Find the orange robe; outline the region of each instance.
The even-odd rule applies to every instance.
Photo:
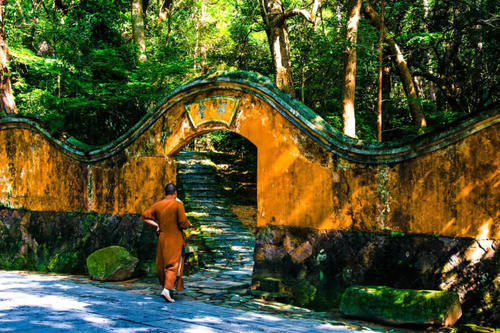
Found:
[[[166,198],[154,204],[142,214],[141,218],[153,220],[159,224],[160,232],[157,245],[156,270],[161,285],[167,289],[173,289],[177,274],[180,270],[180,275],[177,284],[177,291],[183,291],[183,285],[182,274],[183,266],[179,267],[181,258],[182,247],[185,245],[185,236],[182,230],[188,228],[190,224],[186,216],[183,203],[173,198]]]

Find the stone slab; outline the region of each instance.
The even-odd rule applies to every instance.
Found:
[[[458,294],[453,292],[433,290],[415,290],[390,288],[385,286],[354,286],[346,289],[342,297],[340,305],[340,310],[346,315],[354,316],[373,320],[377,320],[393,324],[415,324],[426,325],[451,326],[461,317],[462,313]]]

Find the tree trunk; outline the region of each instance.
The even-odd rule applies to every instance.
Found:
[[[202,74],[206,74],[208,70],[207,52],[207,48],[206,44],[205,39],[201,39],[200,44],[199,51],[199,56],[201,59],[199,66],[200,66],[200,70]],[[201,7],[200,25],[200,29],[202,29],[206,26],[207,22],[207,14],[206,10],[205,3],[202,2]]]
[[[203,38],[203,30],[207,23],[207,16],[205,4],[202,1],[199,13],[195,13],[196,17],[196,39],[194,47],[194,70],[199,71],[205,75],[208,70],[207,53],[207,49],[205,41]]]
[[[429,6],[429,0],[423,0],[424,14],[424,24],[426,32],[429,34],[430,30],[428,26],[428,18],[430,9]],[[436,103],[437,99],[434,84],[434,82],[430,81],[429,82],[429,96],[431,100],[435,103]],[[432,52],[428,52],[428,65],[429,73],[433,74],[432,68],[433,56]]]
[[[386,36],[385,40],[395,57],[393,58],[396,64],[408,101],[411,113],[415,124],[422,128],[422,127],[426,127],[426,121],[419,102],[415,85],[410,71],[402,53],[393,38],[387,37],[389,34],[385,31]],[[380,27],[380,19],[377,13],[371,6],[368,0],[364,8],[364,14],[378,30]]]
[[[275,85],[281,90],[295,97],[295,93],[293,83],[292,70],[290,54],[290,48],[287,28],[284,9],[280,0],[261,0],[261,13],[266,26],[266,31],[268,38],[275,71]]]
[[[384,101],[382,105],[383,111],[385,113],[391,112],[392,108],[391,94],[392,88],[392,74],[391,57],[387,56],[389,53],[386,46],[384,49],[384,53],[386,55],[383,59],[382,87],[382,100]]]
[[[301,16],[315,26],[316,18],[316,14],[321,5],[321,0],[314,0],[311,13],[305,9],[296,8],[289,10],[284,10],[281,0],[260,0],[261,14],[266,27],[266,32],[268,39],[275,69],[275,84],[283,91],[295,98],[295,92],[293,84],[292,68],[291,63],[290,46],[286,21],[293,16]]]
[[[305,101],[305,80],[306,82],[305,73],[305,65],[303,64],[302,63],[300,68],[301,70],[301,102],[304,103]]]
[[[137,45],[138,49],[138,53],[137,57],[140,62],[147,60],[146,54],[145,53],[146,49],[145,36],[145,30],[143,10],[143,5],[142,0],[132,0],[131,9],[131,14],[133,37],[133,42]]]
[[[382,92],[383,68],[383,52],[384,30],[384,18],[385,0],[381,0],[381,22],[379,32],[379,61],[378,84],[378,99],[377,104],[378,108],[377,115],[377,138],[379,142],[382,142],[382,110],[383,96]]]
[[[158,19],[161,23],[162,22],[166,21],[171,14],[173,4],[173,0],[162,0],[159,8]]]
[[[167,26],[167,34],[165,38],[165,46],[167,46],[169,42],[172,30],[172,18],[174,2],[173,0],[164,0],[161,5],[160,8],[158,16],[158,20],[159,22],[163,22],[168,19]],[[162,47],[162,43],[160,39],[159,43],[159,47]]]
[[[8,67],[8,47],[7,42],[5,38],[5,32],[4,27],[5,21],[4,11],[7,0],[0,0],[0,69],[1,73],[0,84],[0,96],[1,110],[8,114],[13,114],[17,113],[17,110],[12,92],[11,82],[10,77],[10,71]]]
[[[337,33],[341,34],[340,33],[342,29],[342,2],[338,1],[337,0],[335,7],[335,13],[337,21]]]
[[[290,53],[290,48],[287,27],[285,22],[283,25],[276,25],[271,27],[270,35],[272,46],[273,64],[274,62],[276,76],[275,81],[278,88],[294,97],[295,93],[293,81],[292,72]]]
[[[355,90],[356,68],[356,49],[358,25],[360,16],[361,0],[349,0],[348,7],[348,13],[346,37],[346,43],[344,63],[344,72],[343,99],[343,130],[344,134],[352,137],[356,137],[355,106]]]

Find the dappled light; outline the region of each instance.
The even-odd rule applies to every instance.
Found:
[[[498,116],[471,121],[461,127],[398,146],[366,145],[334,133],[308,108],[289,109],[286,96],[252,82],[215,77],[212,81],[197,81],[180,88],[125,136],[107,146],[91,149],[58,141],[31,122],[0,121],[0,158],[1,230],[16,252],[8,254],[7,267],[36,268],[39,261],[61,261],[44,266],[51,270],[73,271],[73,261],[84,267],[80,249],[69,249],[62,258],[56,257],[67,244],[62,235],[52,244],[41,244],[37,233],[49,234],[52,229],[39,227],[55,225],[58,233],[67,219],[79,240],[73,247],[93,242],[94,230],[106,234],[146,234],[128,216],[135,216],[163,195],[163,185],[181,179],[192,191],[182,199],[193,206],[189,218],[201,222],[191,238],[205,238],[199,245],[201,255],[212,251],[217,257],[207,270],[212,276],[192,276],[193,295],[222,302],[220,290],[240,290],[233,301],[239,304],[255,296],[263,299],[248,302],[259,308],[276,300],[319,309],[337,307],[343,289],[357,282],[390,283],[396,286],[443,288],[456,291],[466,303],[473,297],[474,309],[484,309],[484,318],[492,311],[485,295],[496,289],[491,272],[500,232],[498,222],[499,167],[498,150]],[[227,167],[210,161],[196,162],[196,153],[180,151],[205,133],[225,131],[250,141],[256,147],[256,211],[246,217],[258,219],[250,229],[239,221],[236,212],[225,208],[224,195],[235,194],[235,186],[229,186],[217,178],[206,179]],[[108,303],[98,292],[75,299],[71,297],[78,289],[59,281],[53,294],[36,298],[25,290],[0,290],[4,297],[23,301],[0,304],[7,312],[26,307],[61,312],[72,311],[76,313],[67,324],[80,323],[101,327],[140,330],[134,322],[125,322],[119,316],[102,318],[100,314]],[[284,325],[284,318],[239,313],[235,322],[198,308],[196,314],[184,313],[183,329],[209,331],[223,324],[241,330],[255,324]],[[119,310],[120,315],[147,323],[170,319],[168,310],[158,319],[146,308],[156,304],[156,299],[133,300]],[[126,239],[105,236],[92,247]],[[245,156],[245,151],[235,148],[234,159]],[[143,239],[138,237],[128,245],[137,248]],[[44,281],[33,281],[32,288],[43,287]],[[46,258],[41,246],[51,247]],[[40,317],[37,326],[51,321]],[[321,323],[322,329],[337,329]],[[35,212],[52,211],[51,215]],[[491,270],[482,275],[481,269]]]
[[[174,304],[166,304],[162,298],[141,295],[114,290],[102,289],[87,285],[74,283],[69,277],[62,280],[58,277],[0,271],[0,284],[3,288],[0,292],[0,331],[4,332],[35,329],[85,331],[92,330],[120,332],[144,332],[156,329],[165,329],[178,332],[208,332],[224,330],[228,332],[264,331],[287,330],[291,332],[309,331],[317,329],[321,332],[345,332],[344,324],[340,323],[330,323],[311,320],[298,320],[255,312],[245,312],[198,302],[179,300]],[[23,288],[23,285],[29,285],[30,289]]]
[[[95,0],[0,0],[0,295],[0,331],[143,332],[391,332],[400,330],[363,323],[357,319],[404,326],[401,330],[438,331],[494,331],[474,325],[500,326],[500,166],[499,1],[252,0]]]

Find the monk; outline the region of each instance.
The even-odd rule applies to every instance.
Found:
[[[176,291],[183,291],[183,284],[182,273],[183,269],[182,254],[185,243],[185,235],[183,230],[189,227],[190,223],[186,216],[184,207],[181,201],[177,199],[177,190],[174,184],[170,183],[165,186],[165,198],[154,204],[142,214],[141,219],[145,222],[155,227],[159,236],[157,246],[156,269],[160,283],[163,288],[161,295],[169,302],[175,302],[170,293],[174,286],[175,281],[177,280]]]

